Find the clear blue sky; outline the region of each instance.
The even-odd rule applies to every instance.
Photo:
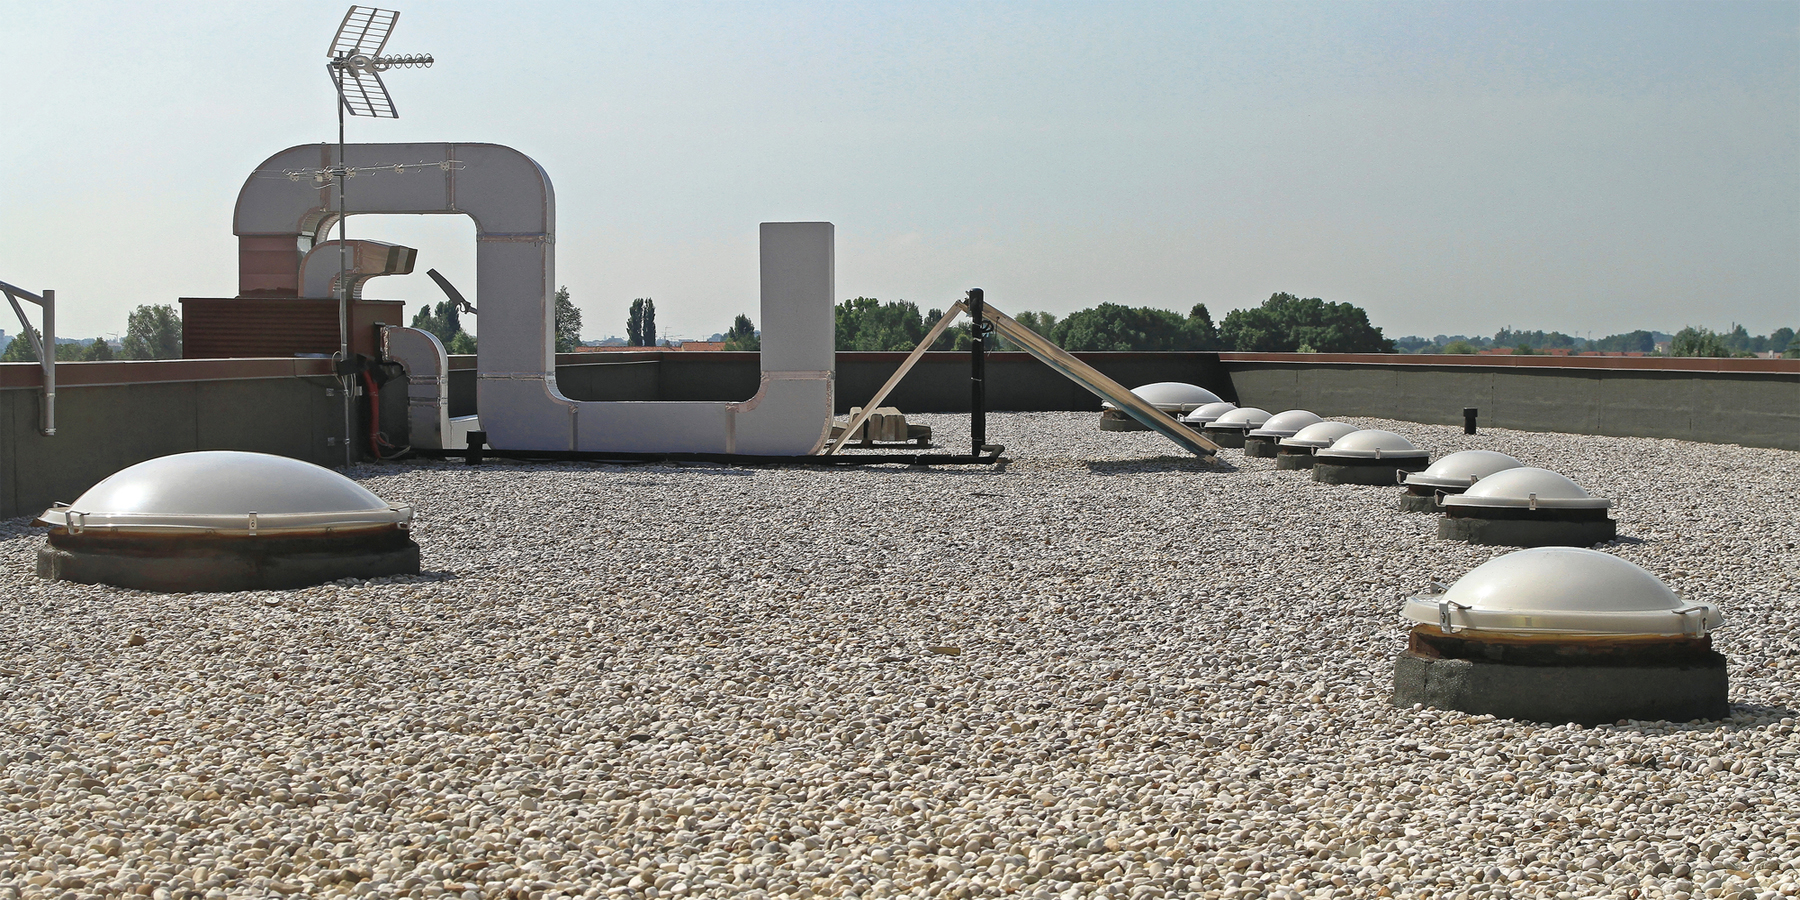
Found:
[[[401,120],[351,120],[351,141],[479,140],[516,146],[546,167],[558,189],[558,275],[586,314],[585,337],[620,333],[632,297],[652,296],[668,334],[700,338],[757,309],[756,233],[759,221],[828,220],[837,223],[838,292],[942,306],[976,285],[1001,309],[1065,312],[1106,301],[1228,312],[1282,291],[1363,305],[1388,334],[1491,333],[1505,325],[1582,333],[1742,322],[1756,334],[1800,323],[1800,3],[520,3],[407,1],[389,51],[435,53],[437,67],[391,74]],[[251,168],[286,145],[335,139],[334,97],[322,62],[346,3],[97,3],[0,0],[7,82],[0,107],[0,280],[59,291],[64,336],[119,333],[132,306],[236,293],[232,203]],[[353,218],[352,235],[408,243],[467,290],[474,288],[472,227],[460,217]],[[424,275],[375,282],[370,294],[417,304],[442,298]]]

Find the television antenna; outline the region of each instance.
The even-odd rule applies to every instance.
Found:
[[[355,462],[354,418],[356,374],[351,367],[349,349],[349,305],[346,181],[355,172],[347,166],[345,150],[345,115],[397,119],[397,109],[379,73],[395,68],[430,67],[435,59],[429,54],[386,56],[382,55],[399,15],[398,11],[351,5],[329,45],[327,66],[338,95],[338,161],[325,172],[337,181],[340,272],[338,280],[340,340],[338,366],[344,392],[344,437],[346,469]]]

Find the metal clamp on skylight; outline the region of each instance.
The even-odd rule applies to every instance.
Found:
[[[1682,617],[1685,632],[1687,632],[1686,624],[1692,621],[1693,627],[1690,633],[1697,638],[1705,638],[1712,630],[1722,626],[1722,622],[1714,623],[1709,629],[1709,615],[1714,611],[1715,607],[1701,604],[1693,604],[1673,611],[1676,615]]]
[[[1452,621],[1452,610],[1467,610],[1473,607],[1457,602],[1441,596],[1438,602],[1439,620],[1440,628],[1446,633],[1455,633],[1456,627]]]

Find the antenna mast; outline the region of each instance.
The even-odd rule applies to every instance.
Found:
[[[350,293],[348,272],[346,181],[355,171],[346,163],[346,115],[398,119],[397,110],[379,74],[393,68],[428,67],[435,61],[430,54],[381,56],[400,12],[352,5],[345,15],[328,49],[328,67],[339,98],[337,163],[326,172],[337,181],[340,271],[336,286],[339,300],[340,349],[337,364],[344,392],[344,436],[346,469],[355,463],[354,421],[356,372],[350,362],[349,339],[349,313]]]

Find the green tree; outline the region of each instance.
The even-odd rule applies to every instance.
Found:
[[[1038,335],[1047,337],[1053,332],[1058,319],[1055,314],[1048,312],[1039,312],[1025,311],[1016,316],[1015,320]]]
[[[1163,351],[1188,349],[1187,321],[1172,311],[1147,307],[1132,308],[1117,304],[1107,303],[1072,313],[1054,326],[1052,340],[1065,349],[1072,351]]]
[[[1576,349],[1586,343],[1582,339],[1556,331],[1516,331],[1507,326],[1494,336],[1493,341],[1494,346],[1526,346],[1535,350],[1550,349]]]
[[[730,351],[760,351],[760,338],[756,331],[752,321],[747,315],[738,314],[731,327],[725,332],[723,349]]]
[[[1710,329],[1688,326],[1677,332],[1672,341],[1670,355],[1678,357],[1732,357],[1736,354],[1728,347],[1723,337]]]
[[[126,359],[161,359],[180,358],[182,352],[181,321],[172,305],[140,305],[129,315],[127,331],[122,342],[121,356]]]
[[[1783,327],[1773,331],[1769,337],[1769,349],[1778,353],[1783,353],[1793,347],[1796,334],[1795,329],[1787,327]]]
[[[627,346],[656,346],[656,329],[654,301],[650,298],[637,298],[632,301],[627,322]]]
[[[1466,340],[1455,340],[1444,346],[1442,352],[1446,354],[1458,354],[1471,355],[1477,353],[1477,348]]]
[[[0,355],[0,362],[36,362],[40,359],[27,334],[22,333],[13,337],[5,349],[4,353]]]
[[[580,332],[582,325],[582,316],[580,311],[572,302],[566,285],[559,288],[554,297],[555,321],[555,353],[572,353],[580,344]]]
[[[835,309],[835,345],[839,351],[878,351],[911,350],[922,340],[927,328],[916,305],[909,301],[892,301],[884,303],[875,298],[858,297],[841,302]]]
[[[1654,333],[1642,330],[1635,330],[1630,332],[1610,335],[1591,342],[1590,349],[1609,352],[1638,352],[1649,353],[1654,351],[1656,343]]]
[[[434,316],[430,304],[420,306],[420,310],[415,315],[410,323],[410,327],[430,333],[439,337],[441,342],[447,343],[442,332],[442,323]]]
[[[1027,310],[1019,313],[1012,318],[1026,328],[1043,337],[1050,338],[1058,320],[1055,314],[1047,312],[1035,312]],[[1000,349],[1011,350],[1023,349],[1002,336],[998,341]],[[928,318],[925,323],[927,327],[935,323],[935,319]]]
[[[1217,350],[1221,345],[1218,330],[1205,304],[1197,303],[1191,308],[1183,327],[1187,335],[1188,345],[1185,349],[1194,350]]]
[[[1752,339],[1744,325],[1733,323],[1731,330],[1719,336],[1727,349],[1736,353],[1744,353],[1752,350]]]
[[[964,333],[965,349],[967,345],[966,330],[966,325],[949,327],[935,339],[928,349],[932,351],[948,351],[956,348],[958,333]],[[933,308],[928,310],[922,320],[920,341],[923,339],[923,332],[936,325],[945,314],[943,310]]]
[[[85,348],[82,357],[83,361],[111,361],[114,357],[113,350],[104,338],[97,338]]]
[[[465,331],[458,331],[446,348],[447,354],[466,355],[476,354],[477,350],[477,339]]]
[[[435,308],[429,305],[422,306],[411,322],[411,327],[432,333],[448,349],[455,340],[457,335],[465,333],[460,323],[460,308],[452,301],[446,300],[438,303]]]
[[[1239,351],[1258,352],[1295,352],[1303,343],[1322,353],[1394,353],[1393,343],[1382,336],[1381,329],[1371,326],[1365,310],[1348,303],[1329,303],[1317,298],[1302,299],[1286,293],[1277,293],[1259,307],[1231,311],[1218,329],[1220,341],[1226,346]]]

